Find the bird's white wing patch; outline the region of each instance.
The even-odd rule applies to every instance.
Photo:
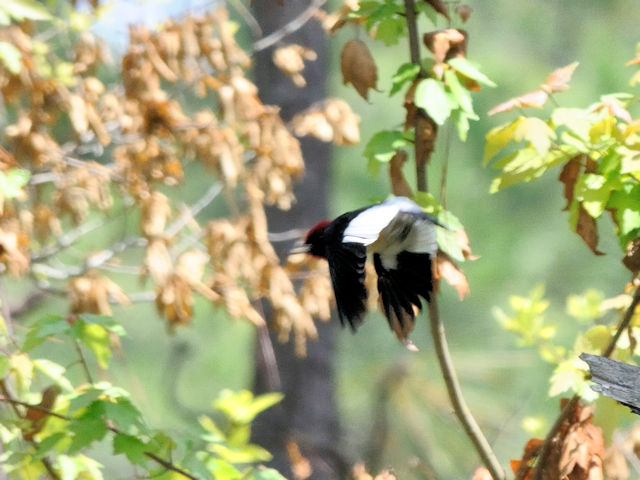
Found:
[[[399,206],[385,202],[369,208],[363,211],[351,220],[344,232],[343,239],[343,243],[352,242],[368,246],[376,241],[381,231],[387,226],[400,210]]]
[[[406,248],[407,251],[417,253],[428,253],[433,255],[437,250],[437,234],[435,226],[433,223],[427,220],[422,220],[414,223],[412,234]]]
[[[393,197],[380,204],[371,207],[363,211],[353,219],[345,230],[343,237],[343,242],[353,242],[368,246],[375,242],[378,238],[382,230],[389,225],[392,220],[401,212],[414,212],[418,213],[422,212],[422,208],[414,202],[405,197]]]

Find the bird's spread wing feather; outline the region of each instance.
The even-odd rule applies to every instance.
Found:
[[[404,251],[396,256],[396,268],[387,268],[383,263],[381,255],[377,253],[374,254],[374,266],[378,275],[378,288],[383,312],[387,318],[390,326],[400,340],[405,342],[414,325],[416,313],[422,308],[421,297],[429,301],[432,289],[431,258],[429,253],[416,253]]]
[[[336,300],[337,307],[340,319],[343,325],[348,322],[354,330],[361,323],[366,310],[367,290],[365,284],[365,274],[366,246],[356,243],[342,243],[336,248],[329,249],[327,253],[331,279]]]
[[[352,219],[344,231],[343,242],[352,242],[371,247],[372,251],[386,252],[394,255],[404,250],[418,253],[434,253],[437,249],[435,224],[437,224],[436,220],[424,212],[418,205],[404,197],[396,197],[364,210]]]

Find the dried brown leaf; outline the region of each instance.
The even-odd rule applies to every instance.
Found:
[[[497,113],[501,113],[510,111],[516,108],[532,107],[537,108],[542,108],[545,102],[547,101],[549,94],[540,88],[539,90],[533,91],[511,99],[504,102],[491,109],[488,113],[488,115],[493,115]]]
[[[572,75],[579,63],[580,62],[574,62],[566,66],[559,68],[549,74],[541,88],[548,93],[555,93],[564,91],[568,89],[568,83],[571,79]]]
[[[348,103],[343,100],[335,98],[328,98],[328,99],[305,110],[295,115],[291,122],[294,132],[297,136],[311,135],[320,140],[327,142],[331,141],[337,145],[353,145],[360,141],[359,125],[360,121],[360,117],[354,113]]]
[[[464,24],[469,18],[473,10],[471,6],[464,4],[463,4],[456,6],[455,11],[455,12],[459,17]]]
[[[367,101],[369,89],[376,89],[378,75],[375,61],[365,43],[360,40],[353,39],[344,44],[341,54],[341,69],[344,85],[351,83],[359,94]]]
[[[187,280],[178,274],[172,274],[164,285],[158,287],[156,291],[156,307],[159,313],[167,319],[167,326],[170,332],[173,332],[176,326],[185,325],[189,324],[193,313],[193,295],[192,290]]]
[[[37,408],[28,407],[23,419],[28,420],[28,425],[23,428],[23,437],[26,441],[30,441],[34,440],[34,436],[42,430],[45,425],[46,421],[49,416],[47,412],[53,409],[56,400],[62,389],[57,385],[51,385],[44,389],[42,394],[41,401],[37,404]]]
[[[305,67],[304,62],[317,60],[317,55],[315,51],[309,48],[296,44],[291,44],[275,49],[272,56],[274,64],[287,75],[291,78],[294,84],[298,87],[305,87],[306,81],[302,73]]]
[[[493,480],[493,478],[488,470],[484,467],[478,467],[474,472],[472,479],[473,480]]]
[[[389,163],[389,173],[392,189],[392,193],[397,196],[404,196],[409,198],[413,198],[413,192],[409,184],[404,176],[402,168],[407,159],[407,153],[403,150],[397,150]]]
[[[425,0],[425,2],[432,6],[435,11],[450,21],[451,20],[448,11],[447,7],[444,1],[440,0]]]
[[[437,252],[434,270],[434,278],[437,286],[441,278],[445,280],[456,289],[461,300],[470,295],[470,288],[466,277],[462,271],[448,255],[441,251]]]
[[[567,201],[567,203],[563,210],[568,210],[574,198],[574,190],[575,184],[580,173],[582,162],[582,155],[578,155],[567,162],[563,167],[559,175],[558,179],[564,186],[564,196]]]
[[[467,33],[463,30],[449,28],[447,29],[437,30],[425,33],[423,36],[423,41],[426,47],[432,52],[436,64],[440,64],[451,58],[458,57],[462,57],[466,56]]]
[[[640,238],[636,238],[628,243],[626,249],[622,262],[626,268],[630,270],[636,276],[640,270]]]
[[[598,239],[599,238],[598,234],[597,225],[595,219],[585,210],[581,204],[578,206],[578,218],[577,220],[576,231],[595,255],[603,255],[605,254],[597,249]]]
[[[606,449],[603,464],[605,476],[608,480],[628,480],[630,477],[630,471],[624,454],[618,445],[614,444]]]
[[[140,219],[140,228],[143,235],[148,239],[161,236],[164,232],[167,220],[171,214],[171,205],[167,196],[155,190],[150,196],[143,200]]]

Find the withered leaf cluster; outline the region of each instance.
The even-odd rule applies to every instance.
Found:
[[[283,123],[277,106],[264,105],[247,73],[252,61],[234,39],[235,29],[223,7],[201,16],[168,21],[157,30],[130,26],[128,48],[122,59],[121,84],[106,85],[96,76],[100,66],[109,59],[100,41],[90,33],[82,33],[65,59],[44,58],[35,45],[29,24],[15,25],[0,29],[0,40],[14,45],[21,53],[21,69],[13,73],[0,62],[0,95],[12,114],[0,148],[0,174],[20,169],[30,171],[31,183],[11,199],[0,198],[0,261],[6,272],[23,276],[37,269],[47,285],[55,279],[66,283],[71,313],[111,314],[112,302],[127,304],[130,300],[109,270],[121,268],[118,253],[132,246],[143,249],[138,266],[142,281],[152,283],[157,309],[166,318],[169,329],[189,323],[193,313],[194,294],[202,295],[234,316],[262,326],[265,322],[259,303],[264,299],[270,301],[281,340],[294,334],[298,353],[305,353],[305,340],[317,335],[312,317],[328,319],[331,290],[327,277],[311,273],[318,265],[281,266],[267,237],[266,204],[287,210],[295,200],[291,186],[305,171],[299,143],[290,129],[345,145],[359,142],[358,119],[343,101],[333,99],[299,117],[293,125]],[[93,228],[87,222],[97,212],[110,215],[127,207],[139,214],[138,239],[100,246],[72,269],[60,264],[57,256]],[[210,184],[219,184],[235,214],[200,225],[190,207],[179,203],[171,188],[185,183],[185,168],[199,162],[210,175]],[[304,85],[303,62],[315,60],[315,52],[297,44],[277,49],[272,60],[300,86]],[[63,60],[72,66],[70,77],[61,78],[43,72],[38,64]],[[186,110],[185,95],[201,99],[197,112]],[[298,292],[290,278],[297,275],[307,278]],[[66,123],[70,128],[63,134],[57,126]],[[247,200],[236,206],[238,194]],[[191,235],[187,248],[180,242]]]
[[[580,480],[596,480],[604,478],[603,463],[605,456],[604,442],[601,429],[592,423],[593,412],[591,407],[582,405],[575,401],[575,406],[564,421],[556,434],[551,441],[550,453],[545,464],[541,466],[543,479]],[[515,480],[528,480],[532,478],[537,458],[541,450],[543,443],[540,439],[531,439],[527,444],[521,459],[511,460],[511,467],[515,475]]]

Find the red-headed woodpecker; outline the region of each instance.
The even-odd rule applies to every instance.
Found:
[[[348,322],[354,330],[361,323],[366,312],[367,289],[365,285],[365,262],[368,254],[372,254],[374,267],[378,277],[377,283],[381,307],[391,328],[402,342],[409,344],[408,336],[414,325],[416,313],[422,308],[420,296],[428,302],[432,291],[432,276],[431,261],[437,250],[435,225],[440,225],[417,204],[405,197],[395,197],[381,203],[343,214],[332,221],[321,221],[309,231],[304,242],[295,252],[304,252],[327,259],[339,316],[343,325]]]

